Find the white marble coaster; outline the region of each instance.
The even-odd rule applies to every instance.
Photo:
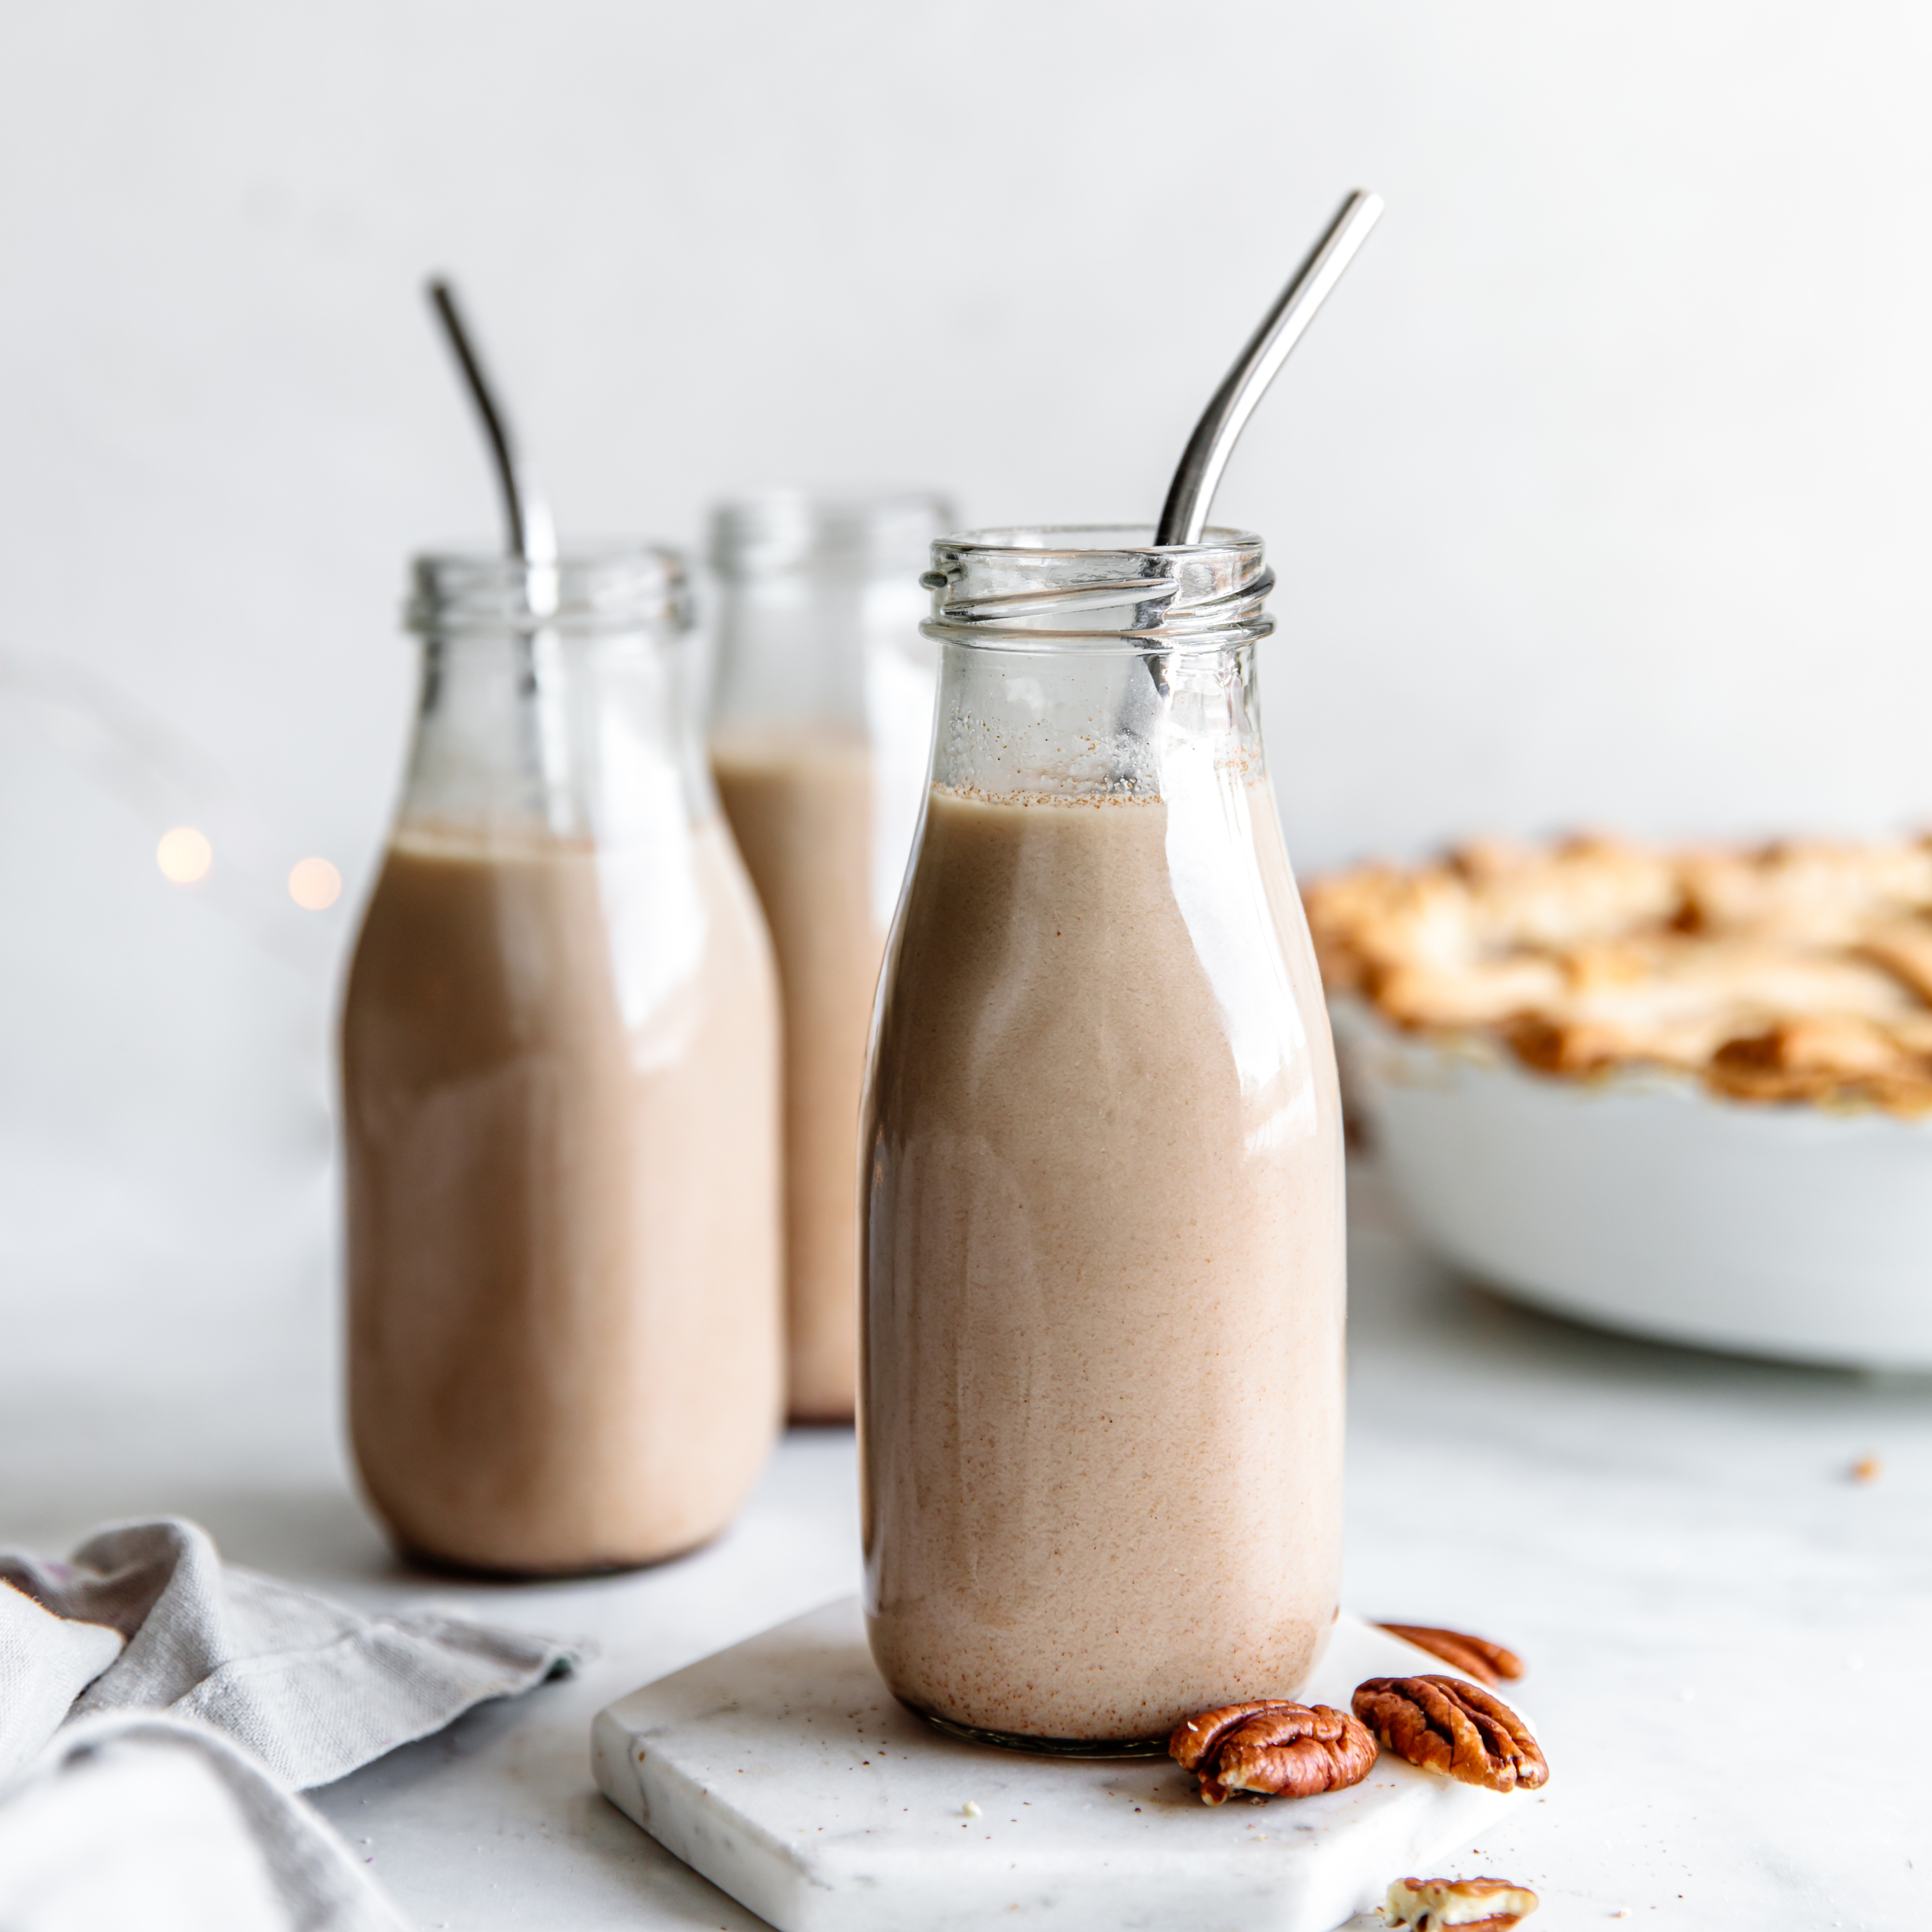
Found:
[[[1494,1794],[1418,1772],[1384,1754],[1368,1780],[1350,1790],[1306,1800],[1202,1805],[1190,1778],[1168,1760],[1080,1761],[1040,1758],[950,1739],[906,1711],[887,1691],[870,1660],[856,1598],[847,1598],[788,1623],[636,1691],[600,1713],[592,1730],[596,1778],[607,1796],[677,1856],[784,1932],[951,1932],[1017,1924],[1066,1932],[1326,1932],[1382,1899],[1391,1877],[1424,1874],[1523,1797]],[[1303,1699],[1347,1709],[1354,1687],[1366,1677],[1443,1671],[1439,1660],[1345,1613]]]

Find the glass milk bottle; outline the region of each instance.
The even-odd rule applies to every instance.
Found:
[[[352,1444],[367,1495],[404,1550],[476,1570],[541,1575],[632,1566],[686,1550],[716,1534],[734,1514],[766,1460],[781,1414],[778,1013],[767,937],[698,751],[684,694],[687,587],[675,554],[640,546],[568,557],[550,570],[480,555],[421,558],[407,621],[422,640],[421,700],[404,796],[355,953],[342,1021]]]
[[[1216,529],[1198,545],[1154,548],[1144,529],[982,531],[934,544],[930,634],[944,646],[931,788],[882,985],[863,1123],[868,1171],[860,1422],[868,1623],[874,1658],[901,1699],[945,1726],[1021,1748],[1101,1755],[1157,1748],[1182,1715],[1237,1700],[1295,1694],[1319,1652],[1336,1610],[1341,1522],[1344,1282],[1342,1142],[1332,1048],[1311,947],[1280,829],[1256,707],[1255,657],[1271,580],[1256,538]]]
[[[926,601],[918,582],[931,542],[951,520],[945,503],[928,494],[841,500],[778,491],[724,505],[713,517],[712,554],[721,590],[710,749],[718,790],[768,920],[777,959],[784,1009],[789,1408],[794,1420],[833,1423],[853,1417],[856,1371],[858,1117],[866,1039],[880,961],[921,807],[930,740],[935,652],[918,632]]]

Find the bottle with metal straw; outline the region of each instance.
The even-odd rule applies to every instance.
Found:
[[[1221,386],[1182,460],[1159,526],[971,531],[934,544],[927,634],[941,646],[940,694],[925,817],[888,951],[867,1084],[860,1414],[868,1624],[874,1655],[897,1695],[944,1729],[1008,1747],[1089,1756],[1159,1752],[1183,1715],[1240,1698],[1292,1696],[1316,1660],[1336,1613],[1340,1552],[1344,1287],[1342,1144],[1334,1058],[1319,984],[1276,814],[1256,697],[1257,647],[1274,628],[1261,539],[1207,524],[1210,498],[1241,425],[1380,210],[1373,196],[1351,197]]]
[[[478,411],[502,490],[508,536],[503,554],[442,550],[416,558],[406,620],[423,652],[418,716],[402,799],[353,958],[341,1022],[352,1441],[365,1494],[403,1551],[433,1564],[504,1574],[574,1574],[650,1562],[708,1540],[734,1515],[765,1460],[781,1414],[779,1082],[776,988],[763,920],[718,808],[685,698],[689,603],[683,562],[673,551],[640,543],[561,550],[448,287],[436,283],[430,296]]]

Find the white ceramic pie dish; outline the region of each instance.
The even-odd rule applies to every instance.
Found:
[[[1576,1318],[1676,1342],[1820,1364],[1932,1370],[1932,1122],[1809,1106],[1755,1107],[1716,1098],[1688,1079],[1636,1072],[1585,1083],[1534,1074],[1484,1039],[1443,1043],[1397,1033],[1356,1000],[1340,998],[1330,1006],[1348,1094],[1419,1236],[1454,1264],[1514,1296]]]

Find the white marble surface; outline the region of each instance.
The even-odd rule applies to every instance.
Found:
[[[1888,1931],[1918,1921],[1932,1873],[1932,1766],[1900,1707],[1932,1638],[1932,1382],[1755,1365],[1616,1340],[1521,1311],[1459,1284],[1415,1254],[1360,1174],[1354,1177],[1348,1600],[1370,1614],[1466,1625],[1515,1643],[1532,1666],[1522,1692],[1550,1754],[1553,1780],[1460,1863],[1533,1885],[1544,1900],[1536,1932],[1624,1923],[1767,1932]],[[352,1496],[338,1443],[325,1178],[208,1173],[191,1206],[106,1227],[94,1197],[39,1186],[35,1225],[70,1237],[24,1244],[16,1216],[0,1232],[0,1540],[57,1551],[103,1517],[168,1509],[196,1515],[236,1558],[372,1605],[436,1601],[596,1641],[599,1652],[579,1679],[481,1713],[332,1787],[320,1801],[424,1930],[752,1928],[756,1920],[658,1847],[596,1793],[586,1744],[592,1714],[631,1688],[856,1587],[852,1446],[843,1431],[794,1434],[734,1532],[692,1559],[629,1578],[522,1588],[454,1586],[398,1569]],[[1878,1480],[1854,1484],[1852,1464],[1880,1456]]]
[[[593,1731],[593,1770],[604,1793],[656,1840],[784,1932],[971,1932],[997,1924],[1065,1932],[1327,1932],[1383,1901],[1392,1878],[1438,1868],[1528,1796],[1493,1792],[1419,1772],[1387,1753],[1355,1786],[1292,1803],[1203,1805],[1192,1779],[1168,1760],[1096,1762],[1027,1756],[946,1737],[898,1704],[871,1663],[858,1598],[845,1598],[638,1690],[598,1714]],[[1438,1670],[1439,1660],[1345,1612],[1301,1697],[1344,1710],[1364,1679]]]

